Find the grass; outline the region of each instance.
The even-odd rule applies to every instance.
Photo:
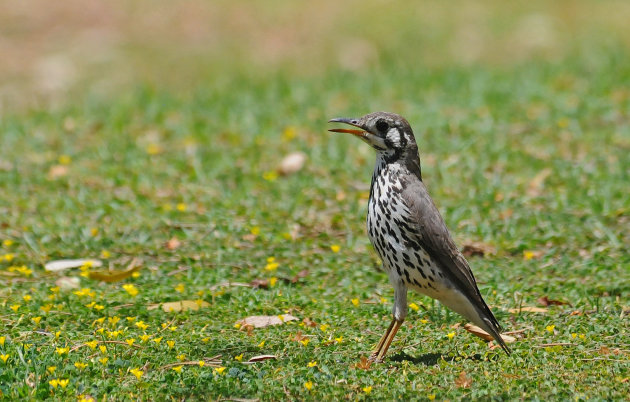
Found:
[[[630,171],[630,52],[610,45],[595,53],[569,52],[553,62],[533,57],[510,64],[437,65],[420,69],[412,58],[390,63],[383,60],[353,72],[333,68],[304,72],[287,65],[276,72],[253,72],[242,63],[231,76],[196,75],[198,83],[183,90],[144,82],[104,97],[80,86],[56,107],[34,106],[4,111],[0,125],[0,319],[0,395],[7,399],[180,399],[184,398],[337,399],[625,399],[628,388],[628,317],[630,214],[627,193]],[[364,218],[373,160],[372,150],[352,138],[326,133],[328,118],[359,115],[377,110],[393,110],[409,118],[418,138],[425,181],[460,246],[474,242],[496,251],[470,259],[482,292],[507,331],[519,331],[509,357],[462,329],[460,318],[429,299],[410,293],[414,308],[394,341],[386,362],[364,370],[360,365],[389,323],[393,293],[366,236]],[[111,270],[125,270],[136,258],[141,268],[135,275],[113,284],[88,278],[88,268],[53,273],[43,270],[44,262],[64,258],[99,258]],[[236,324],[246,316],[290,313],[299,320],[249,331]],[[275,173],[281,157],[297,150],[307,154],[306,167],[287,177]],[[197,311],[165,312],[154,304],[182,300],[209,303]],[[540,297],[571,303],[547,308],[547,313],[509,312],[527,305],[541,307]],[[249,283],[255,280],[271,281],[269,288],[237,286],[226,282]],[[273,354],[277,358],[245,365],[252,356]],[[296,284],[289,280],[306,271]]]

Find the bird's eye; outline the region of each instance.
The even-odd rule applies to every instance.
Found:
[[[376,129],[380,132],[386,132],[389,128],[389,124],[384,120],[378,120],[376,123]]]

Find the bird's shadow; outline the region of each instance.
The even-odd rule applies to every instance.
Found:
[[[429,353],[417,356],[412,356],[404,352],[400,352],[390,357],[391,361],[399,362],[408,361],[414,364],[422,364],[426,366],[432,366],[437,365],[440,360],[449,361],[464,360],[481,361],[485,359],[482,355],[478,354],[467,356],[437,353]]]

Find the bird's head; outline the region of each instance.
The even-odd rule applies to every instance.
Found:
[[[412,130],[406,119],[399,115],[393,113],[383,112],[371,113],[359,118],[336,118],[328,121],[334,123],[346,123],[359,129],[348,129],[342,128],[330,129],[331,132],[348,133],[358,137],[370,145],[389,159],[398,159],[406,156],[410,153],[417,156],[417,144]]]

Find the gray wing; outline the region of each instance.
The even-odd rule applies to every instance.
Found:
[[[501,345],[505,351],[509,352],[500,335],[501,327],[482,297],[473,274],[466,260],[457,248],[449,232],[443,219],[428,192],[423,182],[416,176],[403,185],[402,197],[411,214],[413,222],[411,222],[418,232],[417,239],[420,244],[434,261],[442,267],[444,275],[476,306],[481,315],[494,331],[493,336]]]

